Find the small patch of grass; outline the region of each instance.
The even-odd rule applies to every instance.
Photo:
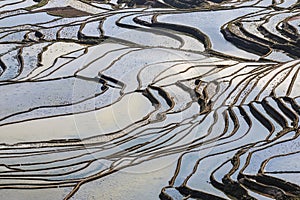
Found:
[[[29,7],[25,8],[26,10],[30,11],[34,9],[39,8],[47,4],[49,0],[41,0],[39,3]]]

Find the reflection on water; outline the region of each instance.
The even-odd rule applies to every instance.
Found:
[[[265,0],[221,1],[214,0],[192,1],[179,0],[171,1],[113,1],[47,0],[37,1],[25,0],[0,2],[0,112],[0,199],[33,199],[43,193],[43,199],[242,199],[300,199],[298,162],[299,154],[299,54],[299,2],[290,0],[274,1]]]

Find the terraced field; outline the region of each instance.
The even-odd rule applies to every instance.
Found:
[[[196,199],[218,200],[223,199],[257,199],[300,200],[300,133],[299,126],[300,104],[300,2],[296,0],[110,0],[0,0],[0,127],[0,199],[77,199],[125,199],[161,200]]]

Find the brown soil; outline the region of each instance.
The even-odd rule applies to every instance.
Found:
[[[44,9],[41,11],[44,11],[51,15],[65,17],[65,18],[78,17],[86,16],[90,15],[90,13],[78,10],[69,6],[65,7],[61,7],[55,8]]]

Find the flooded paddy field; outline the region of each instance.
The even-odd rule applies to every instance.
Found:
[[[96,200],[160,199],[164,200],[195,199],[215,200],[228,199],[257,199],[300,200],[300,136],[299,125],[300,101],[300,2],[296,0],[113,0],[2,0],[0,6],[0,199],[8,200],[19,199],[79,200],[83,199]]]

